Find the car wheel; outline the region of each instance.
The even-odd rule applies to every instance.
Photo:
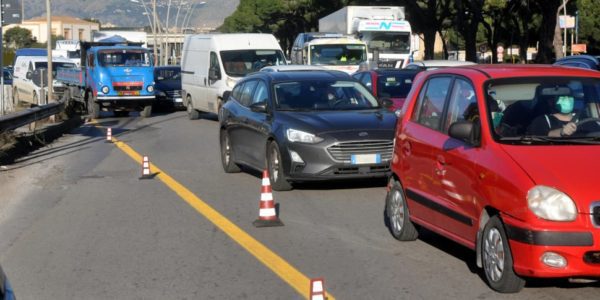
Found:
[[[99,103],[97,103],[95,98],[92,94],[88,95],[88,103],[87,107],[88,111],[88,115],[93,119],[98,119],[100,116],[100,107]]]
[[[514,293],[519,291],[523,288],[525,281],[514,273],[512,256],[503,224],[498,216],[493,216],[485,226],[482,238],[482,259],[484,272],[488,283],[491,288],[502,293]]]
[[[233,156],[233,152],[229,135],[226,130],[220,130],[220,143],[221,159],[223,168],[226,173],[236,173],[240,172],[240,168],[234,161]]]
[[[285,179],[283,169],[281,155],[278,146],[276,142],[272,141],[268,146],[267,151],[267,166],[271,183],[273,190],[280,191],[287,191],[292,189],[292,185]]]
[[[411,241],[416,240],[418,236],[418,232],[415,226],[410,220],[410,215],[402,187],[398,181],[392,178],[389,183],[390,187],[386,197],[386,210],[391,233],[397,239],[401,241]]]
[[[194,110],[191,100],[191,98],[188,94],[187,99],[187,108],[188,118],[191,120],[195,120],[199,118],[199,110],[198,112],[195,108]]]
[[[140,113],[140,116],[144,118],[147,118],[151,116],[152,110],[152,105],[146,105]]]

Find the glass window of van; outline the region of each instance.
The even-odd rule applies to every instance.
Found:
[[[257,71],[266,66],[286,65],[286,61],[282,51],[278,50],[231,50],[229,51],[221,51],[220,55],[226,74],[233,77],[243,77],[250,73]]]

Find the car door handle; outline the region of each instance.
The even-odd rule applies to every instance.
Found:
[[[445,168],[447,164],[443,156],[437,156],[435,170],[436,175],[440,176],[444,176],[446,173],[446,168]]]

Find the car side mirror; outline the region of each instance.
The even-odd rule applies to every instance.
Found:
[[[26,79],[31,80],[33,76],[32,74],[33,73],[29,71],[29,72],[26,73]]]
[[[480,127],[478,121],[474,122],[468,121],[458,121],[451,124],[449,128],[449,136],[458,140],[460,140],[474,146],[479,146],[480,142]]]
[[[262,102],[255,103],[250,106],[251,111],[259,113],[266,113],[267,111],[267,106],[266,101],[262,101]]]
[[[390,98],[386,97],[384,97],[380,98],[380,102],[381,101],[384,108],[391,108],[394,104],[394,103]]]
[[[209,79],[215,81],[221,79],[220,77],[217,73],[217,69],[213,68],[212,68],[210,69],[209,70]]]

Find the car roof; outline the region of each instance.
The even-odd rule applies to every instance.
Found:
[[[275,82],[284,81],[292,81],[297,80],[301,81],[306,80],[349,80],[354,81],[354,79],[348,74],[344,72],[332,70],[313,70],[311,71],[297,71],[275,72],[256,72],[251,74],[247,76],[240,81],[244,81],[253,78],[266,78],[270,80]]]
[[[432,70],[425,72],[428,74],[439,74],[446,73],[465,74],[465,72],[478,74],[481,76],[491,79],[541,76],[539,77],[558,76],[587,77],[593,77],[600,78],[600,73],[596,71],[588,69],[548,65],[538,64],[521,65],[519,64],[480,64],[478,65],[468,65]]]
[[[375,72],[381,75],[385,75],[404,74],[416,74],[420,72],[420,70],[412,69],[406,69],[388,68],[380,68],[382,69],[377,69],[369,70]]]
[[[303,65],[293,64],[291,65],[286,65],[268,66],[264,67],[259,71],[266,72],[279,72],[300,71],[307,71],[324,70],[328,70],[325,68],[320,66],[310,65]]]
[[[415,61],[408,64],[407,66],[414,65],[422,67],[430,68],[437,67],[451,67],[456,66],[475,65],[475,63],[468,61],[446,60],[426,60],[422,61]]]

